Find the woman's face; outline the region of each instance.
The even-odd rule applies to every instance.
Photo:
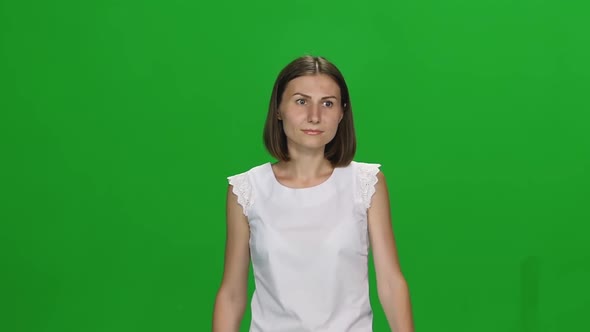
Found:
[[[335,136],[339,123],[343,117],[343,113],[339,86],[333,79],[324,74],[301,76],[296,78],[288,83],[283,93],[281,102],[279,106],[279,118],[283,124],[283,129],[287,138],[287,145],[290,153],[295,150],[304,151],[322,150]]]

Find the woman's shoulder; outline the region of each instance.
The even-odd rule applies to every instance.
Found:
[[[360,171],[369,170],[376,170],[378,171],[381,166],[381,163],[371,162],[355,161],[351,161],[349,167],[353,168],[356,170],[362,170]]]
[[[362,180],[370,180],[376,177],[379,172],[382,165],[380,163],[372,162],[355,161],[351,161],[351,163],[347,167],[354,173],[356,177]]]
[[[381,165],[380,163],[372,162],[352,161],[348,166],[344,167],[344,171],[354,178],[362,187],[367,186],[374,185],[378,181]]]
[[[249,177],[262,174],[266,172],[267,172],[270,167],[270,162],[265,162],[267,163],[260,164],[249,168],[239,173],[236,173],[227,177],[230,181],[233,179],[245,179]]]

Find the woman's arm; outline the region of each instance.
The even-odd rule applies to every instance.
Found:
[[[391,222],[389,196],[383,172],[377,174],[378,180],[376,187],[376,191],[372,198],[371,205],[368,211],[368,223],[370,240],[372,249],[377,280],[378,295],[392,331],[399,332],[414,332],[414,327],[411,309],[411,302],[407,283],[401,271],[394,238]]]
[[[249,254],[249,228],[246,216],[243,213],[242,207],[238,204],[236,195],[232,191],[232,187],[230,184],[227,194],[227,199],[226,218],[227,226],[224,269],[221,285],[217,294],[215,302],[213,318],[213,332],[235,332],[239,331],[240,324],[247,304],[247,297],[248,273],[250,261]]]

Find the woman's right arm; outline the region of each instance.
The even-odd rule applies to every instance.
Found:
[[[224,268],[222,281],[216,297],[213,318],[213,332],[238,332],[243,315],[246,307],[248,294],[247,290],[248,284],[248,274],[250,261],[249,246],[249,227],[246,215],[244,215],[242,207],[238,204],[237,197],[232,191],[233,187],[229,185],[227,193],[226,222],[226,238]]]

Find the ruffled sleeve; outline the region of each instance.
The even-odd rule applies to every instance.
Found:
[[[247,172],[236,175],[228,177],[229,184],[233,186],[232,191],[237,197],[238,203],[242,207],[244,215],[248,217],[248,212],[253,202],[252,188],[250,180]]]
[[[371,204],[371,200],[376,190],[376,185],[378,181],[377,175],[379,171],[380,164],[362,163],[357,163],[357,179],[358,183],[357,188],[357,197],[359,197],[363,208],[368,209]]]

